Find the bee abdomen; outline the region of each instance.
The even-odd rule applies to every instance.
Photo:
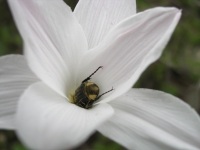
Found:
[[[99,89],[97,85],[91,82],[87,82],[83,83],[76,89],[74,97],[75,104],[83,108],[87,108],[85,109],[91,108],[97,97],[99,93]]]

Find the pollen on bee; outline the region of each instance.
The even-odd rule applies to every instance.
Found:
[[[66,97],[68,97],[70,102],[74,104],[75,103],[74,96],[75,94],[68,93],[68,96]]]
[[[90,95],[87,97],[91,100],[95,100],[97,96],[98,95],[96,95],[92,94],[94,95]]]

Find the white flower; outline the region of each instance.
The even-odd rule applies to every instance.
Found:
[[[24,56],[20,55],[12,55],[0,57],[0,127],[6,129],[14,129],[24,144],[31,149],[39,149],[43,150],[56,149],[70,149],[77,146],[85,141],[96,130],[129,149],[142,150],[167,150],[176,149],[195,150],[200,149],[200,119],[196,112],[183,102],[177,98],[162,92],[144,89],[130,89],[148,65],[159,58],[173,31],[179,19],[181,14],[180,10],[173,8],[164,8],[160,7],[152,9],[136,14],[135,0],[80,0],[74,12],[61,0],[8,0],[11,9],[21,35],[24,41]],[[80,107],[74,104],[70,103],[70,94],[73,94],[83,80],[96,70],[100,66],[104,67],[93,75],[91,81],[97,84],[100,89],[100,94],[109,90],[114,87],[113,91],[108,93],[101,97],[98,103],[94,104],[92,108],[86,109]]]

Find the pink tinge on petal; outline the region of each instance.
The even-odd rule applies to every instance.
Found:
[[[177,24],[180,17],[181,13],[178,9],[174,8],[164,8],[160,7],[152,9],[139,13],[134,16],[127,19],[117,25],[112,29],[101,43],[95,48],[87,52],[84,56],[82,60],[78,75],[77,84],[79,83],[99,66],[103,66],[103,70],[99,71],[92,77],[91,81],[95,82],[100,88],[101,92],[107,91],[113,87],[115,90],[109,94],[105,95],[101,102],[104,102],[112,100],[117,97],[129,90],[137,80],[146,67],[159,58],[163,50],[170,38]]]

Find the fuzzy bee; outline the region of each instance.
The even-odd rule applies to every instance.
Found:
[[[91,108],[94,103],[95,102],[102,96],[107,93],[113,91],[111,90],[115,90],[113,88],[110,90],[100,95],[99,94],[100,89],[99,88],[94,82],[90,82],[91,76],[93,76],[100,68],[104,68],[101,66],[88,77],[84,80],[83,80],[81,84],[75,91],[74,100],[76,105],[80,106],[81,107],[86,109]]]

